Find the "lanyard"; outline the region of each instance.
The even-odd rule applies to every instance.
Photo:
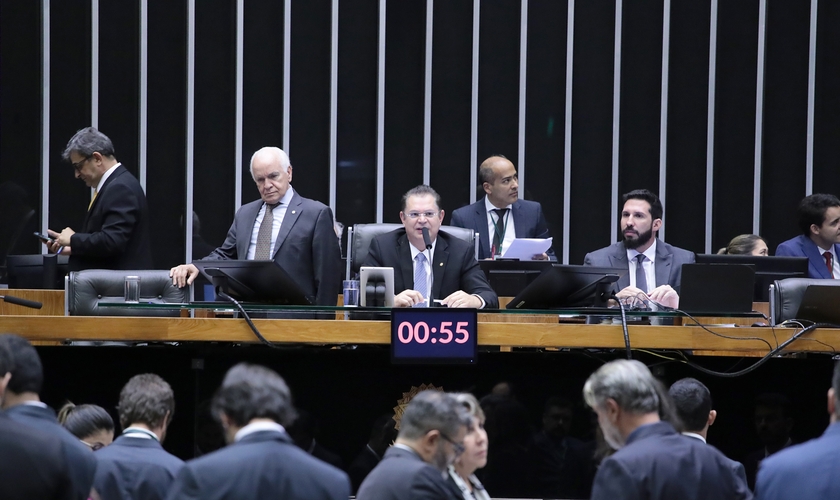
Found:
[[[497,250],[501,254],[501,248],[504,244],[504,240],[508,225],[509,217],[511,212],[511,208],[508,208],[505,214],[503,226],[501,232],[499,228],[499,222],[503,219],[497,214],[496,220],[494,220],[493,215],[494,211],[492,209],[490,212],[490,217],[494,227],[495,232],[499,237],[499,244],[500,248],[496,249],[494,245],[493,250],[492,248],[493,258],[495,258]],[[492,243],[495,238],[491,240],[491,244]]]

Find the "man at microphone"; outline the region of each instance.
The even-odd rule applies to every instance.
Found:
[[[400,218],[405,227],[373,238],[364,266],[394,267],[394,290],[403,290],[394,297],[394,307],[426,307],[440,304],[449,307],[482,308],[498,308],[498,298],[475,259],[473,247],[466,242],[439,230],[445,214],[440,207],[440,197],[436,191],[427,185],[419,185],[406,193],[402,198]]]

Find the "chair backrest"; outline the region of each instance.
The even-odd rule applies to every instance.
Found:
[[[772,324],[778,324],[789,319],[795,319],[797,314],[804,294],[807,288],[812,285],[825,286],[840,286],[840,280],[801,278],[790,278],[775,281],[770,296],[770,309]]]
[[[355,274],[359,272],[362,265],[369,253],[369,249],[372,239],[382,234],[403,228],[403,224],[385,223],[380,224],[356,224],[348,233],[348,252],[347,279],[351,279]],[[441,226],[440,230],[465,241],[474,247],[476,239],[474,230],[472,229],[450,226]]]
[[[120,302],[124,300],[125,276],[140,276],[140,301],[156,303],[185,303],[188,299],[188,287],[180,289],[173,284],[168,271],[164,270],[87,270],[70,273],[66,289],[68,311],[69,315],[90,316],[179,316],[181,311],[175,310],[126,308],[116,307],[99,307],[99,302]]]

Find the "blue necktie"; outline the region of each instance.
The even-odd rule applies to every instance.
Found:
[[[644,269],[643,264],[646,258],[644,254],[638,254],[636,258],[637,259],[636,268],[636,287],[646,293],[648,293],[648,288]]]
[[[414,290],[420,293],[426,299],[428,299],[428,281],[426,269],[426,257],[424,253],[418,253],[415,258],[416,262],[414,278]],[[423,302],[415,305],[414,307],[428,307],[428,302]]]

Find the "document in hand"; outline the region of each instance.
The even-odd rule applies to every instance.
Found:
[[[534,255],[545,253],[551,247],[552,241],[552,237],[544,239],[532,238],[515,238],[501,258],[525,260],[531,260]]]

